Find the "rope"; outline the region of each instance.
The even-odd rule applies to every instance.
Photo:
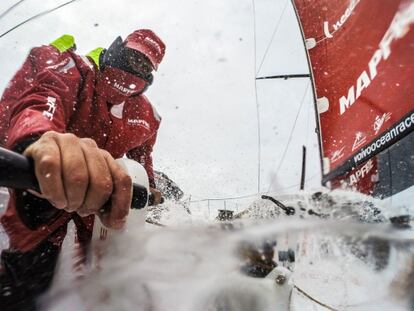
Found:
[[[283,154],[275,173],[270,183],[269,182],[269,187],[267,193],[269,193],[272,185],[283,163],[285,158],[292,139],[293,137],[293,133],[296,127],[297,122],[304,103],[309,86],[309,83],[308,83],[305,90],[304,94],[302,98],[301,103],[297,112],[293,126],[290,132],[289,138],[284,150]]]
[[[256,107],[257,127],[258,143],[257,147],[258,151],[258,161],[257,182],[257,191],[260,192],[261,178],[261,130],[260,113],[258,97],[257,86],[257,81],[256,78],[254,83],[255,87],[255,101]],[[254,71],[254,76],[256,76],[255,72],[256,72],[257,51],[256,46],[257,48],[256,39],[256,15],[255,2],[256,1],[252,0],[253,11],[254,31],[254,66],[253,73]]]
[[[266,58],[272,42],[278,30],[282,19],[286,10],[289,0],[287,0],[285,4],[284,8],[281,14],[275,27],[271,38],[267,47],[264,55],[261,61],[259,68],[256,73],[257,74],[259,73]]]
[[[307,293],[303,290],[298,287],[299,286],[294,285],[294,288],[303,295],[307,298],[311,300],[321,306],[329,310],[334,311],[339,311],[339,310],[332,307],[316,299]]]
[[[250,198],[254,197],[258,197],[264,194],[268,194],[268,192],[258,192],[258,193],[242,195],[238,196],[227,197],[219,198],[204,198],[196,200],[191,200],[191,199],[185,202],[192,203],[196,203],[214,201],[222,201],[229,200],[227,201],[242,199]],[[290,189],[295,188],[299,186],[299,183],[298,183],[284,187],[274,189],[275,192],[278,191]],[[311,176],[305,180],[307,182],[314,179],[314,178],[318,177],[319,173],[316,173]]]
[[[21,26],[33,20],[50,13],[59,9],[65,6],[80,0],[71,0],[56,7],[42,12],[35,15],[21,22],[8,30],[0,35],[0,38],[4,37],[4,36]]]
[[[241,199],[255,197],[260,195],[260,193],[254,193],[256,194],[251,194],[238,196],[219,198],[205,198],[197,200],[191,200],[187,202],[192,203],[196,203],[210,201],[221,201],[230,200],[228,201]]]

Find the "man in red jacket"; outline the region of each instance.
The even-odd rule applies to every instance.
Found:
[[[33,48],[22,67],[15,75],[4,92],[0,105],[0,143],[33,159],[41,194],[10,189],[10,202],[1,220],[10,240],[10,249],[2,252],[2,269],[0,273],[0,307],[8,306],[12,309],[26,309],[33,306],[34,298],[49,286],[59,251],[66,233],[68,221],[73,220],[76,224],[78,241],[85,245],[90,241],[95,214],[109,228],[119,229],[123,227],[131,204],[132,186],[131,179],[114,160],[125,155],[141,163],[147,171],[150,181],[151,191],[155,196],[155,203],[159,203],[161,195],[155,188],[151,156],[161,118],[143,93],[151,85],[153,78],[152,72],[157,69],[165,53],[165,44],[150,30],[142,29],[133,32],[123,41],[119,36],[108,49],[97,48],[86,56],[75,55],[75,43],[73,37],[65,35],[46,46]],[[105,204],[110,198],[111,206]]]

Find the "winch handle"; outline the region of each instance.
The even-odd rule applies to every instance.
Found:
[[[4,187],[24,190],[29,189],[40,192],[39,185],[34,172],[34,164],[32,159],[7,149],[0,147],[0,186]],[[139,184],[133,183],[133,195],[131,205],[131,209],[141,209],[148,205],[154,205],[154,196],[150,193],[149,195],[147,188]]]

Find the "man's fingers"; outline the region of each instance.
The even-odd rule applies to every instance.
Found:
[[[111,205],[109,210],[104,210],[100,215],[101,220],[104,225],[110,228],[117,229],[121,229],[124,225],[128,214],[130,209],[132,196],[132,182],[131,178],[115,161],[107,152],[103,151],[103,153],[112,176],[113,186],[113,191],[111,197]]]
[[[79,138],[72,134],[62,134],[58,136],[57,140],[61,153],[61,165],[64,190],[66,194],[67,201],[67,205],[65,209],[69,212],[77,211],[83,204],[88,187],[89,181],[89,175],[84,153],[79,142]]]
[[[83,151],[85,157],[87,169],[89,173],[89,184],[85,198],[82,206],[77,213],[82,214],[94,214],[98,213],[100,209],[109,199],[113,190],[113,183],[110,169],[105,158],[102,150],[98,148],[95,142],[90,139],[81,139],[80,145]]]
[[[150,191],[153,196],[153,203],[154,205],[158,205],[158,204],[162,203],[162,196],[161,192],[157,189],[153,188],[150,188]]]
[[[69,212],[76,212],[82,216],[93,214],[98,214],[106,227],[117,229],[122,228],[125,223],[130,207],[132,195],[132,184],[131,177],[119,166],[108,152],[99,148],[94,141],[88,138],[79,138],[72,134],[63,134],[51,131],[42,135],[40,139],[27,148],[24,154],[33,158],[35,166],[35,173],[43,196],[58,208],[64,209]],[[107,211],[101,209],[110,198],[112,203]]]
[[[40,188],[42,194],[46,198],[54,205],[58,208],[62,209],[67,206],[67,200],[63,185],[61,171],[61,161],[60,150],[53,133],[49,134],[49,132],[41,137],[38,141],[30,146],[25,150],[24,155],[33,158],[35,166],[35,172]]]

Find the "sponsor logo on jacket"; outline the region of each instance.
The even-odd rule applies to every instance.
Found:
[[[140,119],[129,119],[128,117],[127,122],[129,125],[133,125],[142,126],[147,129],[150,129],[150,125],[147,121]]]
[[[42,114],[48,119],[51,121],[53,120],[56,109],[56,98],[49,96],[47,98],[46,106],[47,106],[46,110],[44,110]]]
[[[116,82],[113,85],[114,87],[122,92],[127,95],[133,94],[134,90],[132,90],[121,85]]]
[[[154,47],[157,51],[158,54],[162,54],[162,50],[159,44],[151,38],[150,37],[146,37],[144,40]]]

